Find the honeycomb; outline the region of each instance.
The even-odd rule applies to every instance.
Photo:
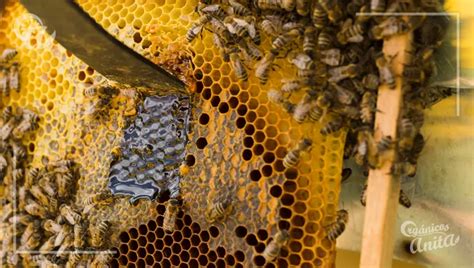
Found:
[[[193,267],[197,264],[215,266],[232,265],[248,267],[254,265],[311,267],[316,266],[331,266],[334,261],[334,243],[326,239],[323,227],[334,220],[338,204],[343,145],[345,137],[344,131],[324,137],[319,134],[320,125],[296,124],[288,114],[268,101],[267,95],[268,89],[281,87],[281,80],[295,77],[296,70],[284,60],[277,60],[276,65],[282,67],[271,73],[269,83],[263,87],[251,73],[247,82],[238,81],[230,65],[222,60],[218,51],[213,44],[211,35],[205,32],[190,45],[185,41],[186,30],[199,18],[194,11],[198,1],[111,1],[77,0],[78,4],[105,29],[116,38],[151,61],[184,79],[191,73],[196,82],[188,85],[188,90],[194,99],[186,161],[191,171],[181,179],[181,197],[184,201],[181,218],[177,224],[181,228],[170,235],[164,233],[161,227],[164,205],[157,205],[158,217],[121,233],[119,252],[112,264],[133,266],[150,265],[154,259],[163,266]],[[266,264],[261,253],[279,228],[289,228],[291,238],[281,257],[273,263]],[[304,135],[314,140],[310,154],[303,154],[297,168],[285,169],[282,160],[290,148],[299,142]],[[209,224],[204,217],[207,206],[228,198],[233,201],[234,211],[225,222]],[[262,37],[262,46],[269,46],[269,38]],[[156,238],[156,242],[148,241],[149,237]],[[295,93],[294,100],[302,97]]]
[[[135,107],[134,101],[122,95],[114,98],[108,111],[109,115],[104,121],[93,120],[84,114],[90,102],[83,94],[84,90],[90,86],[106,82],[106,78],[96,72],[54,41],[17,1],[7,1],[5,9],[0,20],[0,51],[9,46],[18,49],[18,54],[15,59],[20,65],[20,92],[12,91],[9,97],[2,96],[1,106],[23,107],[36,112],[39,116],[38,129],[33,133],[25,134],[23,141],[31,158],[30,166],[38,168],[42,166],[42,156],[47,155],[52,162],[62,159],[73,160],[78,166],[80,177],[74,202],[78,208],[83,208],[85,200],[89,195],[105,190],[108,182],[109,167],[112,160],[111,150],[120,144],[125,124],[125,116],[131,108]],[[127,199],[117,198],[111,206],[91,208],[90,224],[96,224],[104,219],[111,222],[111,240],[117,242],[119,233],[152,217],[156,217],[155,203],[141,202],[131,207]],[[28,32],[21,32],[26,28]]]

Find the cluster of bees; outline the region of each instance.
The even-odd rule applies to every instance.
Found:
[[[0,91],[3,96],[9,96],[11,90],[19,91],[20,87],[19,83],[19,66],[18,62],[14,62],[13,60],[17,54],[16,50],[12,48],[5,48],[0,56]]]
[[[415,176],[416,164],[425,142],[420,130],[424,121],[423,109],[452,94],[451,89],[429,86],[429,78],[437,73],[433,54],[441,44],[447,26],[445,17],[429,17],[421,12],[442,12],[442,6],[438,0],[321,0],[317,1],[301,0],[248,0],[206,1],[202,0],[196,9],[201,18],[187,32],[187,39],[190,43],[206,29],[212,34],[215,46],[220,50],[222,59],[231,64],[238,79],[245,82],[248,78],[247,67],[254,63],[255,75],[263,86],[268,81],[277,59],[286,58],[296,69],[295,79],[282,81],[281,89],[269,89],[267,98],[290,114],[297,123],[322,123],[321,134],[328,135],[345,128],[348,132],[345,147],[344,158],[352,158],[366,170],[379,168],[383,163],[385,153],[393,148],[398,152],[390,173],[399,176]],[[410,32],[414,33],[412,48],[408,53],[411,61],[404,67],[402,85],[404,101],[396,139],[386,135],[377,143],[374,138],[374,121],[376,113],[380,112],[376,106],[379,85],[387,85],[391,90],[396,88],[396,77],[392,69],[392,58],[382,53],[383,43],[385,39]],[[283,161],[285,168],[296,167],[301,154],[311,150],[312,141],[305,137],[289,150]],[[327,238],[335,240],[344,230],[348,220],[348,211],[339,210],[334,222],[326,226]],[[276,251],[271,247],[280,248],[289,238],[286,230],[280,230],[266,252],[272,257]],[[262,38],[270,38],[270,48],[266,52],[259,46]],[[400,203],[409,208],[411,203],[406,194],[400,192]],[[406,18],[392,14],[415,11],[419,15]],[[302,92],[302,96],[296,104],[289,100],[292,95]],[[350,176],[350,170],[344,170],[344,178]],[[365,204],[365,190],[360,203]]]
[[[37,128],[38,116],[25,108],[14,113],[12,107],[3,108],[0,129],[0,173],[3,186],[6,190],[6,195],[1,199],[3,209],[1,215],[0,228],[2,236],[1,254],[0,258],[1,262],[13,266],[22,265],[21,260],[26,267],[47,265],[48,267],[63,266],[75,267],[80,264],[87,262],[90,266],[101,267],[110,261],[111,254],[86,255],[89,259],[80,254],[81,250],[98,250],[103,248],[109,226],[109,222],[102,222],[96,225],[88,225],[86,218],[87,212],[93,206],[104,203],[109,204],[112,200],[112,196],[108,193],[99,193],[87,198],[85,211],[80,211],[73,204],[74,182],[77,174],[73,162],[68,160],[50,161],[45,157],[42,158],[44,166],[40,168],[27,167],[27,152],[21,141],[23,135]]]
[[[87,218],[87,213],[86,209],[98,204],[110,204],[112,197],[109,193],[101,193],[88,197],[86,201],[86,208],[82,212],[72,203],[75,173],[73,162],[66,160],[60,160],[55,162],[49,162],[42,168],[30,168],[27,174],[17,182],[18,188],[14,201],[4,205],[2,215],[2,225],[5,232],[2,248],[8,264],[13,265],[18,265],[21,257],[25,266],[66,267],[104,267],[112,258],[111,252],[105,250],[107,235],[110,225],[107,221],[100,222],[96,225],[89,225]],[[15,254],[14,247],[21,252]]]

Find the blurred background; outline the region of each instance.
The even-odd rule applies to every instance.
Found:
[[[446,11],[460,14],[460,46],[461,84],[459,105],[455,96],[445,99],[426,111],[425,124],[422,131],[427,141],[418,165],[417,175],[410,180],[404,179],[401,187],[410,196],[413,206],[409,209],[400,206],[398,210],[394,258],[393,267],[474,267],[473,246],[474,217],[473,212],[474,190],[472,177],[473,171],[474,131],[474,75],[474,15],[473,2],[468,0],[449,0],[445,2]],[[351,218],[348,228],[337,242],[338,251],[336,259],[337,267],[359,267],[361,238],[364,221],[364,207],[359,203],[360,194],[365,182],[363,175],[358,170],[341,188],[341,206],[350,211]],[[409,219],[418,225],[446,224],[450,227],[448,232],[460,237],[459,243],[454,246],[415,254],[408,253],[407,247],[413,238],[406,237],[400,231],[400,225]],[[441,55],[440,77],[455,87],[454,81],[456,68],[456,17],[451,15],[451,26],[447,36],[449,45]],[[356,166],[348,162],[344,164],[356,171]],[[457,104],[461,113],[457,116]]]

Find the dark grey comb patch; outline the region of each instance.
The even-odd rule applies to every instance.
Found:
[[[181,95],[170,95],[168,96],[148,96],[138,108],[137,115],[126,129],[121,144],[122,156],[111,164],[108,186],[113,194],[131,196],[131,203],[141,198],[155,199],[165,192],[169,192],[170,197],[177,197],[179,193],[179,167],[184,160],[187,138],[186,131],[188,123],[189,109],[189,98]]]

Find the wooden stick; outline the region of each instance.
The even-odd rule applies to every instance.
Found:
[[[400,187],[400,178],[390,175],[390,170],[395,158],[395,151],[394,149],[387,152],[387,159],[379,169],[370,170],[368,179],[367,196],[361,253],[360,267],[374,268],[379,267],[387,268],[391,266],[392,262],[394,230]],[[389,61],[392,57],[391,65],[393,73],[396,75],[396,89],[390,89],[385,83],[379,87],[377,105],[378,112],[376,113],[374,137],[376,141],[380,140],[382,136],[390,135],[395,141],[397,137],[397,125],[403,99],[402,94],[402,80],[403,64],[407,62],[408,53],[405,52],[410,49],[411,39],[411,34],[407,34],[393,37],[385,41],[383,51]]]

